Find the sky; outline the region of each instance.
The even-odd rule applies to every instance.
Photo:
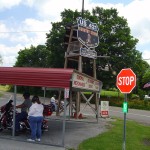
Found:
[[[81,11],[82,7],[82,0],[0,0],[0,55],[2,56],[3,62],[0,66],[11,67],[15,64],[18,53],[21,49],[28,48],[32,45],[36,46],[40,44],[45,44],[46,40],[46,35],[51,29],[51,22],[61,21],[60,14],[64,9],[68,9]],[[118,12],[118,15],[127,19],[128,25],[131,30],[131,35],[139,40],[138,44],[136,45],[136,49],[142,52],[142,58],[150,64],[150,19],[149,10],[150,0],[84,0],[84,9],[90,11],[97,6],[105,8],[116,8]]]

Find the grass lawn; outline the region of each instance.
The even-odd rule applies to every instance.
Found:
[[[0,91],[8,91],[10,89],[9,85],[0,85]]]
[[[101,92],[101,96],[110,97],[116,97],[116,99],[119,95],[120,98],[124,98],[124,94],[121,93],[117,91],[110,91],[102,90]],[[91,94],[91,92],[83,92],[86,94]]]
[[[78,150],[122,150],[123,138],[123,120],[117,119],[116,121],[112,122],[112,126],[109,130],[109,131],[99,135],[93,138],[88,139],[84,141],[79,145]],[[127,121],[126,126],[126,150],[150,150],[150,126],[145,126],[137,123],[133,121]]]
[[[124,94],[121,93],[117,91],[110,91],[102,90],[101,92],[101,96],[107,96],[114,97],[118,97],[119,95],[120,98],[124,98]]]
[[[4,92],[8,91],[10,87],[7,85],[0,85],[0,91],[4,91]],[[4,94],[0,93],[0,97]]]

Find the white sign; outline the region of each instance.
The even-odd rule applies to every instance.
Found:
[[[64,93],[64,98],[69,98],[69,88],[65,88]]]
[[[101,101],[101,117],[109,117],[109,101]]]
[[[128,76],[126,77],[119,77],[118,81],[118,85],[132,85],[132,81],[133,83],[134,81],[135,80],[133,76],[129,76],[131,77]]]
[[[100,82],[97,80],[93,78],[90,78],[81,74],[75,73],[73,73],[72,83],[72,87],[75,88],[86,89],[87,90],[88,89],[94,91],[99,91],[100,89]]]
[[[89,49],[85,48],[80,48],[80,55],[86,57],[96,59],[97,57],[97,52],[94,50]]]

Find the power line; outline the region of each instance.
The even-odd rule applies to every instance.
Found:
[[[45,33],[50,31],[14,31],[2,32],[0,31],[1,34],[8,33],[31,33],[44,32],[42,33],[46,32]]]
[[[146,58],[148,59],[142,59],[145,60],[150,60],[150,58]]]

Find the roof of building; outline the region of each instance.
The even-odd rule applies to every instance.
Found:
[[[89,91],[96,91],[98,92],[100,88],[100,81],[99,81],[96,79],[83,73],[81,73],[74,69],[54,68],[39,68],[15,67],[0,67],[0,84],[16,85],[23,86],[29,86],[44,87],[56,89],[61,89],[70,88],[72,85],[72,90]]]
[[[69,87],[70,85],[70,80],[72,76],[73,70],[74,69],[70,69],[48,68],[35,68],[17,67],[0,67],[0,84],[18,85],[27,86],[34,86],[45,87],[62,88]]]

